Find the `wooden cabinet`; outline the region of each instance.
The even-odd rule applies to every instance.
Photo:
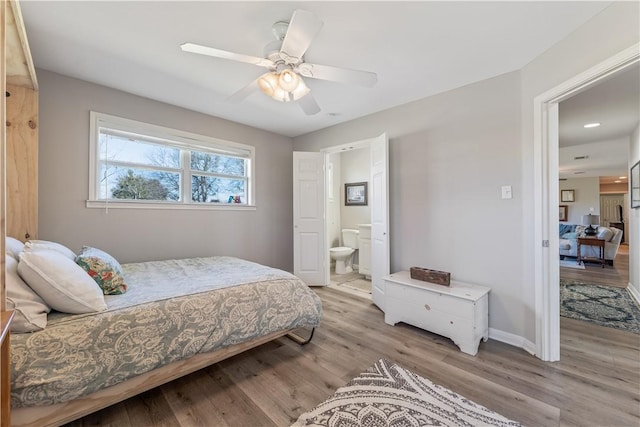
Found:
[[[37,237],[37,202],[38,198],[37,183],[38,157],[38,86],[19,3],[15,1],[3,2],[6,6],[6,45],[4,60],[6,67],[6,83],[3,91],[5,95],[5,115],[2,122],[6,124],[5,130],[6,180],[5,184],[6,196],[6,235],[25,241]]]
[[[6,216],[6,231],[7,235],[23,241],[36,238],[37,232],[38,193],[37,188],[38,150],[38,93],[33,89],[15,85],[7,84],[6,113],[6,180],[7,191]]]
[[[24,241],[29,237],[34,238],[37,232],[37,102],[37,92],[38,88],[19,3],[15,0],[6,1],[2,0],[0,4],[0,90],[3,95],[0,111],[0,123],[4,124],[0,129],[0,151],[2,158],[0,165],[0,252],[5,253],[5,238],[7,234]],[[0,256],[0,309],[1,313],[0,388],[0,422],[2,427],[10,425],[10,328],[12,312],[6,310],[5,256]]]
[[[409,271],[402,271],[384,277],[386,286],[385,295],[385,323],[393,325],[399,322],[403,322],[449,338],[459,347],[462,352],[472,355],[476,355],[481,338],[485,342],[488,338],[488,296],[491,288],[454,281],[448,286],[437,285],[411,279]]]

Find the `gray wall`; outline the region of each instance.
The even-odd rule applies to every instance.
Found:
[[[386,131],[390,140],[390,225],[391,271],[406,270],[413,265],[452,272],[452,279],[490,286],[491,326],[515,333],[520,332],[513,322],[521,317],[522,308],[519,291],[521,232],[522,227],[519,122],[519,76],[518,72],[508,74],[408,104],[294,139],[294,149],[314,151],[327,146],[352,142],[375,136]],[[515,198],[508,200],[501,200],[501,185],[512,185]]]
[[[402,270],[414,265],[450,271],[452,278],[490,286],[490,327],[530,342],[535,342],[535,310],[533,250],[534,240],[533,100],[537,96],[638,42],[640,22],[638,2],[616,2],[521,70],[306,135],[294,138],[294,149],[312,151],[328,146],[357,141],[387,132],[390,138],[390,226],[392,271]],[[501,185],[512,185],[514,199],[500,200]]]
[[[84,244],[104,249],[122,262],[214,255],[234,255],[286,270],[292,270],[292,139],[235,123],[42,70],[38,70],[40,90],[39,167],[39,239],[58,241],[77,251]],[[256,160],[256,211],[176,210],[118,209],[87,209],[84,204],[88,197],[89,114],[91,110],[255,146]]]
[[[567,224],[582,224],[582,216],[591,213],[595,215],[600,215],[600,186],[598,177],[589,177],[585,178],[574,178],[564,181],[560,181],[559,190],[570,189],[574,189],[574,202],[559,202],[560,205],[566,205],[568,208],[568,219]],[[589,210],[593,208],[592,212]]]
[[[350,150],[341,152],[341,167],[340,202],[341,218],[340,223],[341,229],[358,229],[358,224],[366,224],[371,222],[370,192],[371,152],[369,148],[362,148],[360,149]],[[356,183],[359,182],[368,182],[367,191],[368,189],[368,202],[366,206],[345,206],[345,183]]]

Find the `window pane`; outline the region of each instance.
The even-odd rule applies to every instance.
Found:
[[[105,161],[136,163],[141,165],[156,166],[175,168],[180,168],[180,150],[177,148],[133,140],[128,138],[100,133],[99,146],[100,160]]]
[[[109,199],[146,200],[167,201],[180,201],[180,178],[179,173],[177,173],[102,165],[101,171],[100,188],[100,199]]]
[[[228,175],[241,176],[245,176],[245,159],[204,152],[192,151],[191,154],[191,169],[197,171],[203,171]]]
[[[239,203],[247,204],[245,181],[225,178],[220,178],[198,175],[192,175],[192,201],[197,202],[210,203],[236,203],[239,196]]]

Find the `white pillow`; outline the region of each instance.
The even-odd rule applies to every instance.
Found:
[[[107,309],[104,299],[103,292],[93,279],[79,266],[73,260],[54,250],[37,250],[35,251],[24,251],[20,256],[20,261],[18,265],[18,272],[25,282],[52,308],[58,311],[75,314],[95,312]]]
[[[75,260],[76,254],[64,245],[55,242],[42,240],[29,240],[25,245],[25,251],[32,251],[39,250],[43,249],[56,251],[64,255],[71,260]]]
[[[614,235],[614,231],[609,228],[605,227],[600,227],[598,231],[597,238],[600,239],[604,240],[607,242],[611,240],[611,239]]]
[[[24,243],[17,239],[7,236],[5,243],[5,250],[7,254],[13,257],[16,261],[19,259],[19,255],[24,249]]]
[[[17,333],[38,331],[44,329],[47,323],[47,314],[51,310],[45,303],[20,277],[17,270],[19,262],[10,256],[5,256],[6,264],[7,309],[14,309],[14,316],[11,326],[11,331]]]

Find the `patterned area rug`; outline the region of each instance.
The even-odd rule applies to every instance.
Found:
[[[560,316],[592,322],[602,326],[620,329],[640,334],[640,309],[626,289],[584,283],[579,281],[560,279],[560,285],[561,303]]]
[[[363,373],[349,382],[346,386],[340,388],[327,400],[309,412],[301,415],[293,426],[335,426],[346,427],[365,426],[369,427],[388,426],[520,426],[520,424],[510,420],[441,386],[437,385],[390,361],[381,359]]]

